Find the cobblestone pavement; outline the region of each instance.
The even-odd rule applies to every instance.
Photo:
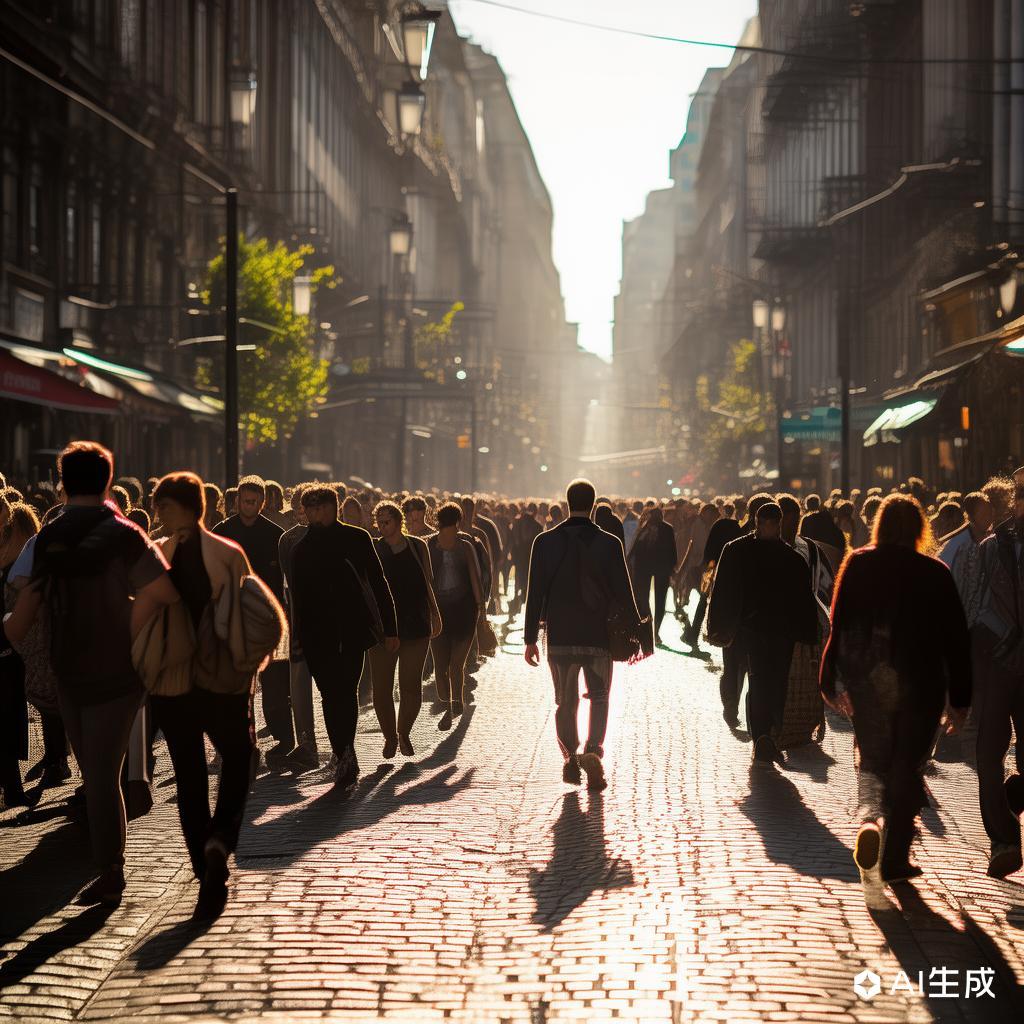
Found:
[[[130,825],[127,898],[113,913],[65,905],[88,875],[83,834],[49,799],[28,824],[0,828],[0,1014],[20,1021],[53,1020],[358,1020],[499,1022],[621,1019],[647,1021],[1023,1021],[1024,1013],[1024,886],[988,879],[973,776],[962,764],[940,761],[929,782],[938,808],[924,814],[921,881],[865,894],[852,863],[854,795],[850,733],[831,731],[822,748],[795,753],[785,771],[749,768],[750,749],[721,722],[715,665],[665,649],[639,667],[616,669],[607,757],[611,786],[600,796],[562,784],[547,674],[524,666],[514,632],[504,652],[477,672],[476,704],[450,734],[439,733],[428,704],[413,736],[417,757],[383,764],[373,711],[365,710],[357,747],[365,775],[354,799],[340,803],[321,774],[259,777],[251,799],[227,911],[206,931],[188,923],[197,890],[186,864],[162,745],[153,812]],[[856,994],[853,979],[865,969],[878,976],[882,991],[870,1000]],[[970,970],[972,983],[990,981],[994,995],[965,995]]]

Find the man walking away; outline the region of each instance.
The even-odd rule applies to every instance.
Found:
[[[241,478],[238,487],[238,512],[212,527],[212,534],[234,541],[242,548],[255,574],[261,578],[281,605],[285,606],[284,579],[280,565],[279,544],[283,529],[262,514],[266,498],[266,485],[261,477],[251,475]],[[281,767],[295,746],[291,707],[289,662],[285,659],[270,662],[260,675],[263,715],[276,744],[266,753],[268,767]]]
[[[337,494],[328,486],[310,486],[302,492],[302,503],[309,526],[308,534],[295,546],[292,556],[292,608],[297,624],[299,645],[322,697],[325,725],[337,762],[335,785],[345,793],[358,781],[358,765],[354,745],[358,719],[358,685],[366,651],[380,642],[391,654],[399,649],[395,606],[370,537],[366,530],[338,522]]]
[[[1020,814],[1024,809],[1024,626],[1024,556],[1021,543],[1024,536],[1024,466],[1014,472],[1014,505],[1012,517],[1001,523],[980,545],[983,587],[976,623],[971,635],[976,685],[972,715],[977,721],[977,767],[982,819],[992,847],[988,875],[1002,879],[1022,868]],[[1016,772],[1005,779],[1004,762],[1011,742],[1011,726],[1017,738],[1015,749]]]
[[[602,761],[607,724],[612,667],[609,645],[608,616],[615,609],[624,609],[640,620],[629,579],[621,542],[590,521],[597,492],[588,480],[574,480],[567,489],[569,518],[552,530],[537,537],[531,551],[525,622],[526,662],[533,667],[539,664],[538,634],[542,621],[546,629],[548,661],[554,684],[556,711],[556,732],[564,760],[563,780],[575,786],[582,782],[581,769],[586,772],[590,790],[602,791],[607,785]],[[588,735],[581,755],[577,723],[579,700],[579,675],[582,670],[590,702]]]
[[[719,562],[709,604],[709,638],[717,645],[726,647],[739,637],[746,655],[748,676],[747,721],[754,748],[754,762],[784,764],[784,758],[773,736],[781,728],[787,693],[787,682],[795,642],[814,643],[818,635],[817,613],[807,563],[781,539],[782,509],[772,500],[757,507],[754,531],[726,545]]]
[[[113,456],[104,446],[90,442],[74,442],[62,452],[58,464],[67,501],[65,511],[42,528],[36,543],[32,580],[20,593],[11,618],[3,625],[8,640],[17,645],[24,637],[42,606],[50,624],[52,668],[56,677],[59,709],[83,777],[90,837],[98,876],[79,896],[78,902],[117,905],[125,888],[124,865],[127,820],[119,781],[132,726],[145,694],[132,660],[132,642],[142,628],[160,609],[179,600],[167,573],[167,563],[138,528],[121,516],[107,498],[113,474]]]

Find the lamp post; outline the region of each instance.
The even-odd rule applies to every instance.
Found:
[[[785,395],[785,367],[782,349],[782,336],[785,326],[786,316],[784,307],[777,304],[772,308],[770,321],[772,334],[772,351],[771,374],[774,384],[774,390],[776,421],[776,447],[778,480],[780,488],[782,486],[784,445],[783,428],[783,406]]]
[[[236,188],[228,188],[225,194],[226,212],[225,267],[225,371],[224,377],[225,397],[225,488],[235,486],[237,482],[239,469],[239,454],[238,431],[239,407],[237,364],[237,332],[238,324],[237,301],[238,294],[237,275],[238,251],[237,192]]]
[[[415,82],[410,80],[403,85],[397,95],[399,129],[402,136],[418,136],[421,130],[425,101],[425,95],[421,87]]]

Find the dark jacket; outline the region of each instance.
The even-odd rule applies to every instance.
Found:
[[[717,563],[726,544],[740,537],[743,532],[743,528],[737,520],[730,518],[721,518],[714,523],[709,532],[702,557],[704,566],[711,562]]]
[[[621,543],[625,546],[625,535],[622,521],[609,506],[603,505],[596,510],[594,520],[601,529],[617,537]]]
[[[806,643],[813,643],[818,637],[817,606],[813,595],[808,565],[801,556],[783,541],[761,539],[751,532],[725,545],[718,562],[708,608],[708,635],[711,642],[721,646],[728,646],[740,631],[775,635]]]
[[[537,536],[531,552],[525,616],[525,643],[536,644],[541,622],[546,624],[548,653],[607,654],[609,641],[607,621],[612,602],[639,617],[626,567],[622,543],[583,516],[571,516],[558,526]]]
[[[951,573],[943,563],[903,546],[890,544],[859,549],[849,556],[836,583],[832,609],[832,631],[821,661],[821,690],[829,699],[835,695],[837,679],[841,679],[856,703],[857,686],[881,666],[888,666],[898,673],[900,699],[919,711],[940,712],[948,695],[953,708],[967,708],[971,700],[971,671],[970,642],[964,613]]]
[[[1011,519],[1000,524],[995,531],[981,542],[979,549],[981,565],[981,594],[977,623],[992,634],[990,641],[993,657],[1005,671],[1018,676],[1024,674],[1024,550],[1017,549],[1022,540],[1015,528],[1015,521]]]
[[[649,573],[656,576],[669,576],[679,562],[675,539],[675,534],[670,524],[661,521],[650,523],[639,530],[632,546],[629,557],[629,565],[634,574]]]
[[[397,636],[395,606],[371,538],[365,530],[339,522],[330,525],[312,527],[293,550],[291,567],[292,601],[297,629],[303,648],[312,648],[326,644],[365,650],[377,643],[372,616],[372,609],[368,609],[365,587],[371,591],[385,636]]]
[[[281,527],[262,514],[258,515],[252,526],[246,526],[240,516],[236,514],[216,524],[211,531],[215,535],[226,538],[238,544],[245,553],[253,572],[263,580],[280,603],[284,603],[284,580],[280,560],[279,543],[284,532]]]

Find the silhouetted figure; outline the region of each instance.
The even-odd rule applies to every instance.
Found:
[[[961,725],[971,698],[970,649],[965,617],[951,574],[944,564],[920,552],[930,541],[929,525],[917,501],[907,496],[892,495],[884,500],[875,521],[873,544],[850,554],[837,580],[832,608],[832,631],[822,659],[821,686],[824,699],[837,710],[851,715],[858,746],[859,831],[853,857],[863,873],[879,866],[886,882],[921,874],[909,858],[917,813],[926,801],[922,777],[948,699],[952,721]]]

